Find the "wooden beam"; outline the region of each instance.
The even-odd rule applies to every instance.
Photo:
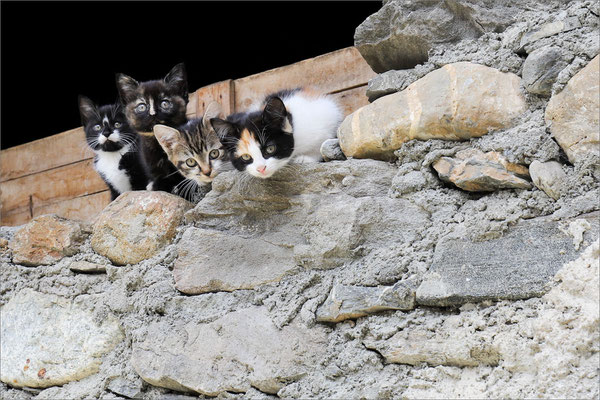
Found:
[[[218,82],[201,88],[196,91],[197,99],[197,103],[196,116],[199,117],[203,116],[207,106],[212,102],[215,101],[221,105],[223,111],[224,117],[232,113],[234,108],[234,89],[232,80],[226,80],[224,81]]]
[[[331,95],[338,103],[341,106],[345,116],[346,116],[357,110],[359,108],[369,104],[368,98],[366,94],[367,85],[363,85],[358,87],[347,90],[340,92],[335,93]]]
[[[186,110],[186,117],[189,119],[195,118],[198,105],[198,96],[196,92],[192,92],[194,93],[189,93],[189,99]]]
[[[256,101],[262,99],[266,94],[280,90],[303,86],[312,86],[322,93],[335,93],[367,84],[369,80],[376,75],[357,50],[353,46],[317,57],[239,79],[234,81],[235,98],[234,111],[244,111]]]

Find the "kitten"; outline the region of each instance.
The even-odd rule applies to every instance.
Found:
[[[111,201],[124,192],[134,190],[144,190],[149,182],[143,162],[137,150],[139,142],[138,136],[128,123],[121,104],[97,106],[88,98],[84,96],[79,96],[79,109],[86,136],[87,145],[95,152],[94,167],[111,190]]]
[[[236,169],[264,179],[269,177],[293,160],[300,163],[307,162],[316,162],[321,160],[320,145],[327,139],[335,137],[343,116],[339,107],[331,98],[316,94],[306,89],[297,88],[268,95],[261,106],[249,112],[233,114],[225,120],[215,118],[210,121],[227,150],[232,163]]]
[[[177,65],[161,80],[152,80],[139,83],[135,79],[123,74],[117,74],[117,85],[120,96],[125,108],[125,114],[130,124],[138,133],[141,137],[141,152],[149,171],[152,181],[148,186],[148,190],[161,190],[169,192],[184,179],[175,166],[169,162],[166,154],[153,134],[153,128],[157,123],[172,127],[180,126],[186,122],[186,107],[188,102],[187,79],[185,68],[183,63]]]
[[[179,171],[186,179],[175,187],[174,193],[193,202],[193,197],[198,186],[206,186],[223,170],[229,167],[228,156],[216,133],[210,123],[210,119],[218,117],[221,111],[220,106],[215,101],[208,105],[203,118],[192,119],[177,129],[159,124],[154,126],[154,135],[166,153],[171,163],[175,165]]]

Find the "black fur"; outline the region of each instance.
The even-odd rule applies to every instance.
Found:
[[[171,192],[175,186],[184,179],[177,169],[168,159],[166,154],[156,139],[151,134],[154,125],[159,124],[175,127],[182,125],[187,121],[186,114],[186,108],[188,101],[187,77],[184,64],[177,64],[162,80],[153,80],[140,83],[125,74],[117,74],[117,85],[121,100],[125,107],[125,114],[130,124],[137,132],[141,133],[141,152],[153,182],[152,189]],[[169,106],[163,107],[165,100]],[[139,108],[142,103],[145,107]]]
[[[130,150],[121,156],[118,165],[118,170],[124,171],[128,178],[132,190],[145,190],[149,180],[143,160],[137,150],[139,145],[139,137],[129,125],[123,111],[123,107],[119,104],[96,106],[91,100],[84,96],[79,96],[79,107],[81,119],[85,131],[87,144],[96,154],[94,162],[97,171],[108,186],[111,192],[111,201],[123,193],[107,178],[106,171],[99,170],[97,164],[100,156],[103,152],[110,153],[118,153],[124,146],[129,145]],[[117,143],[107,139],[102,145],[98,141],[100,135],[107,137],[113,133],[115,129],[119,131],[120,139]],[[99,125],[100,129],[93,129]]]

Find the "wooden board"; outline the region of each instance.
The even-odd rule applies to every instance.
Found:
[[[0,154],[0,182],[47,170],[87,159],[93,158],[93,152],[90,150],[85,141],[85,135],[82,126],[62,133],[3,150]]]
[[[344,112],[344,116],[346,116],[357,110],[359,108],[369,104],[368,98],[366,95],[367,85],[364,85],[351,89],[340,92],[335,93],[331,95],[338,103],[342,108]]]
[[[239,79],[234,81],[235,103],[234,111],[242,111],[246,109],[256,101],[262,99],[265,94],[284,89],[302,86],[312,86],[322,93],[334,93],[364,85],[376,75],[354,46],[289,65]]]
[[[186,117],[189,119],[195,118],[197,114],[196,115],[196,111],[198,106],[198,96],[196,92],[192,92],[194,93],[189,93],[189,97],[188,95],[189,100],[186,109]]]
[[[196,116],[199,117],[203,116],[207,106],[212,102],[215,101],[221,105],[223,112],[223,117],[224,117],[232,113],[234,109],[234,89],[232,80],[227,80],[212,84],[199,89],[195,92],[198,100],[197,103]]]
[[[0,189],[0,198],[3,214],[14,210],[21,209],[25,210],[29,208],[31,202],[39,206],[103,191],[108,189],[104,182],[93,168],[93,160],[85,160],[79,162],[11,180],[2,183]]]

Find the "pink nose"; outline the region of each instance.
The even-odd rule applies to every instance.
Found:
[[[266,169],[266,166],[260,166],[262,167],[257,167],[257,171],[261,173],[262,174],[264,174]]]

